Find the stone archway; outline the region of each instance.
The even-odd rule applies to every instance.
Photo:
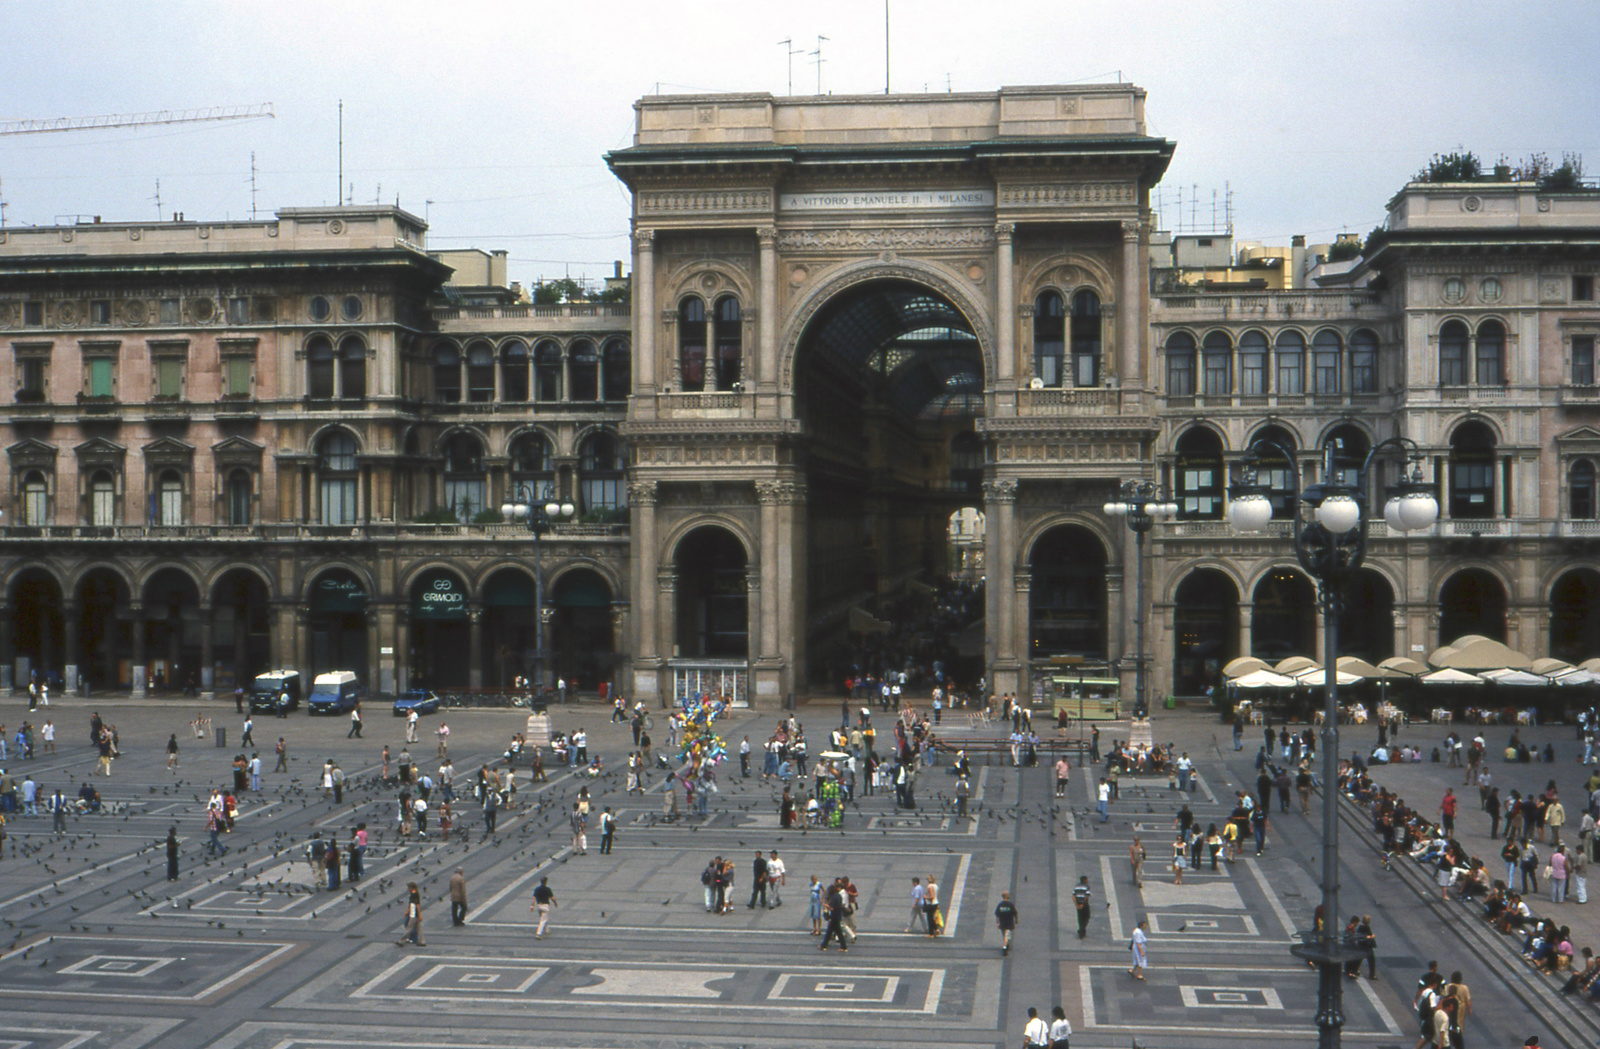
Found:
[[[1180,582],[1175,593],[1173,691],[1177,695],[1202,695],[1207,688],[1218,684],[1222,668],[1238,652],[1238,588],[1226,574],[1217,569],[1200,568],[1193,571]]]

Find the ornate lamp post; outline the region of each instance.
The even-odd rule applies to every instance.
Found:
[[[1340,939],[1337,880],[1339,721],[1337,666],[1339,655],[1338,621],[1343,610],[1345,586],[1362,565],[1367,549],[1369,468],[1381,452],[1400,452],[1407,461],[1400,481],[1389,488],[1383,516],[1390,529],[1399,532],[1429,528],[1439,515],[1433,487],[1422,479],[1422,454],[1413,440],[1396,437],[1380,442],[1369,453],[1352,485],[1343,484],[1334,469],[1332,446],[1325,451],[1323,483],[1300,488],[1293,457],[1276,442],[1258,441],[1247,450],[1240,484],[1232,485],[1227,517],[1235,532],[1258,533],[1272,520],[1271,486],[1258,482],[1257,469],[1262,460],[1287,462],[1296,555],[1301,566],[1318,581],[1320,602],[1324,618],[1325,700],[1322,735],[1322,927],[1301,933],[1291,953],[1318,966],[1320,978],[1318,1011],[1319,1049],[1337,1049],[1343,1024],[1341,967],[1361,954]]]
[[[524,521],[533,535],[535,548],[536,614],[537,645],[535,653],[536,689],[541,691],[547,686],[545,633],[546,623],[542,566],[542,538],[553,526],[555,522],[572,518],[577,510],[571,501],[559,501],[553,482],[545,482],[537,496],[527,484],[518,484],[510,497],[511,501],[501,505],[500,510],[504,519]]]
[[[1170,518],[1178,512],[1176,504],[1163,498],[1165,494],[1152,480],[1127,480],[1120,486],[1117,498],[1103,505],[1103,512],[1112,517],[1122,517],[1135,537],[1136,555],[1136,605],[1134,615],[1135,633],[1135,697],[1133,717],[1137,719],[1149,718],[1144,637],[1145,609],[1143,552],[1145,535],[1150,531],[1157,518]]]

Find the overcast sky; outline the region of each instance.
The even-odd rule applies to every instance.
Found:
[[[191,219],[249,218],[251,154],[255,155],[258,212],[338,202],[338,102],[344,99],[344,191],[359,202],[395,201],[431,221],[431,245],[508,249],[513,279],[606,274],[627,252],[628,197],[601,157],[631,141],[634,98],[655,92],[788,91],[785,38],[793,39],[794,93],[815,93],[817,35],[823,35],[822,91],[840,94],[883,90],[884,14],[882,0],[615,2],[210,2],[41,0],[2,6],[11,120],[272,102],[275,120],[0,138],[0,183],[6,224],[44,224],[100,214],[108,221],[151,219],[176,211]],[[1188,200],[1199,187],[1199,223],[1210,227],[1212,195],[1231,183],[1237,235],[1281,244],[1300,231],[1319,241],[1345,229],[1363,234],[1382,219],[1384,202],[1433,152],[1468,147],[1484,158],[1581,152],[1600,175],[1600,2],[1552,0],[1536,5],[1403,0],[1208,3],[891,0],[894,91],[990,91],[1000,86],[1127,79],[1147,89],[1149,131],[1178,143],[1164,187],[1166,226],[1174,225],[1178,187]]]

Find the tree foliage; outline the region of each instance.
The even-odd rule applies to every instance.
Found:
[[[1437,152],[1413,179],[1418,182],[1441,183],[1473,181],[1483,173],[1480,159],[1470,151],[1441,154]]]

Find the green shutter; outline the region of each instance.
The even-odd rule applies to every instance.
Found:
[[[251,391],[251,360],[246,357],[234,357],[226,360],[227,394],[246,397]]]
[[[161,359],[156,362],[157,374],[158,395],[165,397],[178,397],[181,392],[182,362],[177,359]]]
[[[108,397],[112,395],[113,363],[110,359],[103,358],[90,360],[90,395],[97,397]]]

